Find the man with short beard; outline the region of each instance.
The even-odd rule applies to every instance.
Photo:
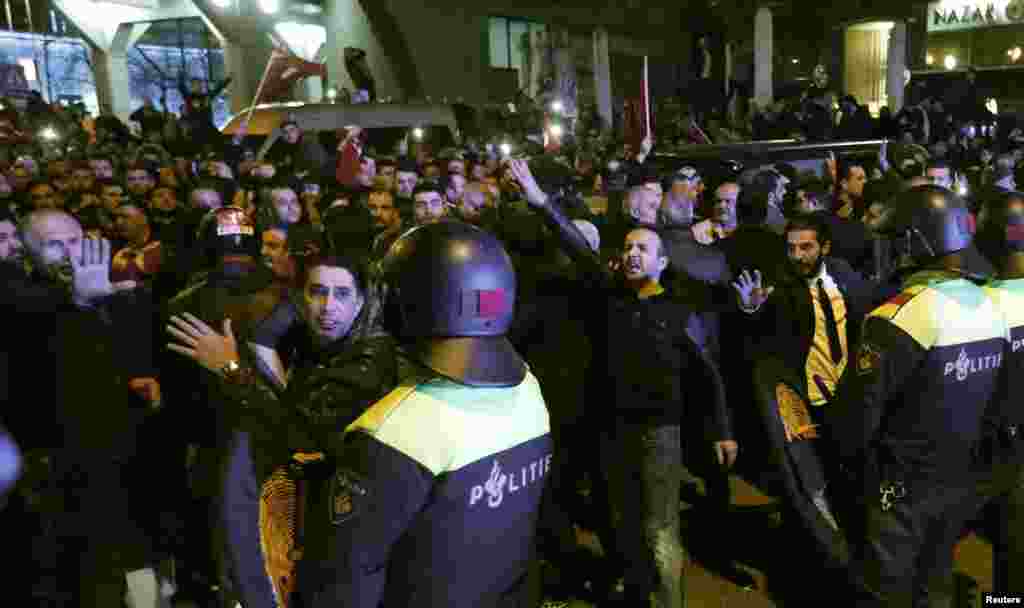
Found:
[[[143,200],[147,197],[149,193],[156,185],[156,177],[155,172],[148,167],[141,164],[137,164],[127,169],[125,176],[125,181],[128,192],[132,195]]]
[[[669,262],[658,234],[652,228],[639,227],[628,232],[619,257],[620,272],[609,272],[578,231],[540,187],[525,162],[516,160],[509,164],[532,207],[542,214],[547,225],[555,231],[564,249],[598,288],[593,295],[601,300],[600,312],[588,318],[588,335],[594,340],[595,360],[605,361],[606,404],[601,415],[601,456],[608,483],[614,525],[622,542],[616,548],[627,567],[625,582],[626,605],[646,606],[653,591],[659,605],[667,608],[684,606],[683,574],[685,557],[679,530],[679,492],[684,471],[682,421],[692,419],[714,420],[709,426],[709,448],[724,469],[733,466],[739,445],[732,439],[723,383],[718,368],[685,332],[692,314],[660,280]],[[701,389],[701,397],[693,400],[694,389]]]
[[[395,205],[393,193],[386,191],[372,191],[369,195],[366,205],[370,212],[374,220],[374,227],[379,233],[396,227],[400,225],[401,219]]]
[[[328,461],[335,464],[343,442],[336,441],[339,434],[370,405],[393,389],[398,383],[394,340],[379,328],[380,302],[377,288],[366,279],[357,260],[335,256],[315,256],[303,266],[293,302],[283,301],[269,318],[246,337],[235,318],[215,326],[190,315],[172,318],[172,333],[177,341],[167,347],[192,359],[210,371],[219,392],[246,440],[236,446],[236,455],[252,444],[249,470],[233,469],[232,475],[252,475],[267,488],[283,474],[280,469],[296,470],[302,455],[313,461],[315,452],[328,455]],[[298,543],[274,525],[294,523],[276,520],[279,513],[269,512],[263,522],[258,504],[253,511],[241,510],[239,502],[229,514],[232,526],[251,525],[253,546],[245,547],[236,529],[233,546],[251,551],[236,556],[235,571],[244,605],[253,608],[277,606],[267,584],[272,579],[280,598],[295,586],[295,554],[282,547],[281,541]],[[306,528],[310,546],[317,547],[333,538],[319,522],[319,517],[311,516]],[[267,364],[275,361],[289,363],[287,387],[284,391],[284,366]],[[315,464],[306,488],[319,486]],[[260,552],[260,531],[268,551]],[[194,339],[197,329],[206,337]],[[320,557],[314,550],[307,560]],[[279,340],[287,330],[289,340]]]
[[[753,360],[776,359],[789,372],[811,407],[806,413],[815,424],[822,424],[823,415],[848,364],[850,347],[856,344],[860,323],[876,303],[877,294],[873,285],[866,281],[843,260],[831,257],[832,237],[827,223],[818,215],[795,216],[787,225],[785,235],[789,273],[773,287],[764,286],[759,272],[742,271],[735,285],[741,307],[751,318],[748,334],[756,337],[757,350],[750,353]],[[809,499],[835,529],[834,512],[825,493],[829,463],[820,467],[828,452],[811,440],[819,434],[788,441],[785,446]],[[777,465],[784,470],[789,467],[781,462]]]
[[[12,378],[25,378],[15,385],[14,396],[34,404],[26,438],[16,430],[28,449],[46,449],[50,451],[54,484],[63,488],[68,507],[58,523],[63,547],[72,547],[77,565],[63,589],[74,593],[76,606],[119,605],[123,600],[126,577],[141,584],[128,586],[134,605],[152,605],[158,592],[156,575],[148,565],[151,550],[139,515],[146,513],[143,465],[148,456],[136,439],[148,406],[159,402],[159,391],[151,356],[151,303],[141,290],[123,291],[128,285],[112,284],[109,277],[110,243],[84,238],[76,220],[63,212],[48,210],[30,213],[21,223],[32,271],[24,290],[13,292],[14,308],[26,315],[14,323],[46,328],[43,339],[25,340],[25,368],[12,370]],[[53,369],[53,382],[37,382],[39,368]],[[42,341],[41,350],[33,350],[30,343]],[[40,290],[51,295],[39,298]]]
[[[414,204],[414,212],[413,219],[416,226],[442,220],[447,214],[448,207],[443,194],[443,189],[435,180],[424,180],[418,184],[413,192]]]

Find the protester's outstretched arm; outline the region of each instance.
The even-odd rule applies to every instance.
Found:
[[[567,254],[586,274],[607,284],[613,280],[612,272],[602,264],[598,255],[590,246],[585,237],[574,224],[564,213],[556,202],[552,200],[540,189],[525,160],[511,160],[510,167],[523,190],[525,198],[530,206],[541,214],[558,237]]]

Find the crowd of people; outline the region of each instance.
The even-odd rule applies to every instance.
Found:
[[[860,606],[940,605],[949,598],[954,546],[970,526],[986,529],[996,551],[995,590],[1012,592],[1020,571],[1021,415],[1014,409],[1024,229],[1023,143],[982,129],[983,121],[927,128],[930,106],[893,123],[893,141],[876,155],[830,158],[819,174],[785,164],[658,167],[656,140],[585,155],[568,148],[516,159],[477,145],[392,157],[369,150],[361,128],[347,128],[332,151],[291,121],[263,159],[247,148],[244,136],[220,139],[206,117],[194,120],[191,144],[176,149],[145,107],[137,117],[149,142],[97,118],[91,132],[72,117],[61,131],[79,144],[24,143],[0,165],[0,305],[9,319],[0,419],[22,451],[22,475],[1,511],[7,547],[25,558],[12,564],[12,605],[159,606],[171,596],[205,606],[528,606],[580,596],[602,605],[682,607],[693,538],[707,536],[706,565],[749,586],[726,525],[732,473],[781,498],[782,524],[806,568],[834,567],[838,601]],[[704,480],[707,529],[681,534],[680,499],[697,477]],[[820,529],[849,545],[849,556],[835,559]],[[558,584],[541,585],[544,563],[559,569]],[[209,108],[208,96],[194,86],[198,106]]]

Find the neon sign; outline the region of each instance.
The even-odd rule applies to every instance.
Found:
[[[961,0],[946,0],[929,4],[927,26],[928,32],[966,30],[987,27],[1024,23],[1024,0],[976,0],[972,2]]]

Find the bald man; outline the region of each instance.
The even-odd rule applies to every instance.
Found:
[[[630,189],[624,202],[623,212],[635,224],[654,227],[657,223],[657,216],[661,201],[661,195],[659,191],[643,186],[638,186]]]
[[[123,293],[110,282],[110,242],[84,238],[82,228],[72,216],[56,210],[39,210],[27,215],[20,226],[32,272],[14,285],[4,297],[13,333],[7,338],[18,344],[18,357],[9,360],[10,402],[26,404],[5,414],[5,421],[26,452],[46,455],[50,467],[47,473],[69,503],[66,512],[57,514],[58,545],[74,546],[78,566],[68,583],[77,590],[77,606],[121,605],[127,585],[134,606],[155,605],[157,578],[147,564],[152,548],[140,522],[153,507],[142,500],[154,495],[152,487],[139,485],[148,478],[137,464],[156,460],[138,439],[148,407],[160,401],[152,358],[152,307],[145,293],[138,290]]]

